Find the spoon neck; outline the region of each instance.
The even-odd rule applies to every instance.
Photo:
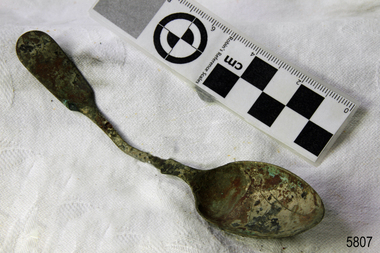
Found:
[[[155,161],[155,163],[162,163],[163,160],[148,153],[140,150],[130,145],[125,141],[123,139],[114,128],[110,122],[105,118],[103,116],[99,110],[96,106],[90,106],[79,109],[81,112],[89,118],[101,129],[105,132],[110,139],[114,142],[117,147],[130,156],[140,161],[147,163],[154,163],[151,161]]]
[[[152,163],[154,166],[160,170],[162,174],[164,174],[176,176],[180,178],[190,185],[194,180],[196,176],[200,171],[185,165],[172,159],[167,159],[169,160],[162,160],[163,162],[159,164],[156,165]]]
[[[78,109],[89,118],[104,131],[111,140],[124,152],[134,158],[140,161],[151,164],[161,171],[162,174],[166,174],[176,176],[182,179],[190,185],[194,178],[200,171],[192,168],[188,166],[182,164],[172,159],[165,160],[133,147],[123,140],[121,136],[117,132],[109,121],[103,117],[99,110],[96,106],[89,106]]]

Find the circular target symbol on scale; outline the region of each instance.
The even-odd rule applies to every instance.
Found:
[[[206,28],[200,20],[190,14],[184,13],[174,13],[161,20],[154,31],[154,44],[157,51],[164,59],[172,63],[183,64],[191,62],[198,58],[202,54],[206,47],[207,43],[207,35]]]

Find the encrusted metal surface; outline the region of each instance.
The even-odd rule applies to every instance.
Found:
[[[114,142],[119,148],[133,157],[144,162],[148,162],[154,157],[127,144],[116,131],[110,122],[102,116],[96,105],[95,100],[94,93],[91,87],[75,65],[68,57],[54,40],[50,36],[43,32],[39,31],[31,31],[22,35],[18,40],[16,44],[16,52],[20,60],[27,69],[54,95],[69,109],[73,111],[78,111],[84,114],[100,127]],[[159,158],[155,157],[154,161],[159,162]]]
[[[321,198],[305,181],[292,173],[280,167],[266,163],[245,161],[230,163],[215,169],[204,171],[189,167],[171,159],[165,160],[135,148],[126,143],[116,131],[108,120],[102,116],[96,105],[93,90],[76,67],[52,38],[43,32],[37,31],[31,31],[21,36],[17,42],[16,51],[20,60],[24,65],[36,78],[70,110],[81,112],[95,122],[122,151],[138,160],[152,164],[163,173],[179,177],[189,184],[193,191],[196,202],[196,207],[201,216],[211,223],[228,232],[247,237],[270,238],[278,238],[296,235],[313,227],[321,221],[324,215],[324,208]]]
[[[312,228],[320,222],[324,215],[324,207],[321,199],[311,186],[294,174],[280,167],[266,163],[243,161],[228,164],[206,172],[192,185],[198,211],[208,221],[229,232],[243,236],[267,238],[278,238],[292,236]]]

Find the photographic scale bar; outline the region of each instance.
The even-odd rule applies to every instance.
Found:
[[[158,60],[180,77],[198,87],[251,124],[295,151],[311,162],[315,162],[323,157],[342,131],[358,107],[358,102],[326,84],[297,69],[238,31],[195,2],[188,0],[128,0],[122,6],[113,4],[113,0],[99,0],[89,12],[92,17],[118,35],[139,47],[145,53]]]

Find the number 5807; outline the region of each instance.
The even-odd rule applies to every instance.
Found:
[[[356,237],[348,236],[347,239],[347,247],[369,247],[370,245],[371,239],[372,241],[372,236],[366,236],[368,237],[360,236],[362,237],[354,236]],[[368,245],[367,243],[368,241]]]

